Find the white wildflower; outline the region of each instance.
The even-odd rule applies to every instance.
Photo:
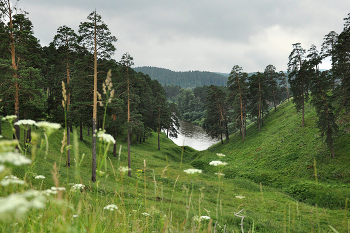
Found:
[[[111,204],[106,206],[103,208],[111,211],[118,210],[118,209],[117,205],[113,204]]]
[[[199,222],[200,221],[200,217],[196,215],[194,217],[193,215],[193,220]]]
[[[85,187],[85,185],[81,184],[74,184],[71,189],[74,191],[77,190],[83,190]]]
[[[48,190],[44,190],[42,193],[47,196],[50,196],[52,194],[57,194],[57,191],[56,190],[46,189]]]
[[[7,116],[2,118],[3,121],[8,120],[11,122],[15,119],[16,119],[16,115],[9,115]]]
[[[4,179],[0,181],[0,185],[5,186],[7,186],[11,184],[15,184],[24,185],[25,183],[25,181],[21,180],[17,177],[12,175],[8,176],[5,176]]]
[[[145,216],[150,216],[150,214],[145,212],[141,214]]]
[[[79,216],[77,215],[73,215],[73,218],[77,218]]]
[[[215,154],[220,157],[225,157],[227,155],[220,153]]]
[[[202,173],[202,170],[198,169],[187,169],[183,171],[188,174]]]
[[[39,127],[44,129],[48,137],[56,130],[60,129],[61,127],[61,125],[57,123],[52,123],[44,121],[40,122],[39,121],[36,125]]]
[[[244,199],[246,197],[244,196],[234,196],[239,199]]]
[[[28,190],[23,193],[15,193],[10,195],[6,197],[0,197],[0,220],[7,221],[11,221],[12,219],[19,220],[24,220],[28,211],[32,208],[41,209],[45,207],[45,199],[38,191],[34,190]]]
[[[57,123],[52,123],[44,121],[36,123],[37,126],[43,128],[58,129],[62,128],[61,127],[61,125]]]
[[[25,164],[31,164],[32,160],[22,155],[17,152],[8,152],[6,153],[1,153],[0,156],[0,163],[10,163],[15,165],[18,166]]]
[[[226,162],[216,161],[212,161],[208,164],[214,166],[224,166],[228,164]]]
[[[20,120],[13,124],[16,125],[36,125],[36,122],[34,120],[26,119],[28,120],[24,119],[22,120]]]
[[[19,144],[19,141],[17,140],[1,140],[0,143],[0,154],[5,152],[14,151],[15,147]]]
[[[99,131],[97,135],[98,138],[99,136],[100,140],[103,140],[107,142],[107,143],[111,143],[115,144],[116,142],[112,135],[104,133],[103,131]]]
[[[51,187],[51,190],[56,191],[64,191],[67,189],[64,187]]]
[[[120,172],[123,173],[130,171],[129,170],[129,168],[127,167],[120,166],[119,169]],[[130,170],[131,170],[131,169],[130,168]]]
[[[208,220],[211,218],[208,216],[201,216],[200,219],[203,220],[201,219]]]
[[[225,176],[225,174],[218,172],[220,173],[215,173],[215,175],[221,176]]]
[[[45,176],[41,175],[37,175],[36,177],[35,175],[35,179],[45,179]]]
[[[7,168],[3,165],[0,165],[0,173],[6,169]]]
[[[1,136],[0,134],[0,138],[3,138],[2,134]]]

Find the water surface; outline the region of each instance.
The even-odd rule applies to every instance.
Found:
[[[170,137],[170,138],[173,142],[179,146],[183,146],[183,145],[191,147],[199,151],[205,150],[211,146],[211,145],[215,144],[221,140],[219,139],[212,139],[205,131],[202,127],[193,124],[188,122],[182,121],[180,121],[180,125],[178,138],[174,138]]]

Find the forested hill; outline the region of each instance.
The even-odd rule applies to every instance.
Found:
[[[167,85],[172,84],[181,86],[183,88],[193,88],[206,85],[208,86],[212,84],[218,86],[226,86],[227,82],[227,77],[220,74],[215,73],[206,71],[195,71],[177,72],[162,68],[143,66],[145,67],[138,67],[134,68],[135,71],[144,73],[149,75],[152,79],[156,79],[163,85]]]

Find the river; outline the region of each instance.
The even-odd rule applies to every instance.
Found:
[[[182,121],[180,121],[180,125],[178,137],[174,138],[170,137],[170,138],[173,142],[179,146],[183,146],[183,145],[191,147],[199,151],[205,150],[212,145],[215,144],[221,140],[219,139],[213,139],[209,136],[208,135],[202,127],[193,124],[188,122]]]

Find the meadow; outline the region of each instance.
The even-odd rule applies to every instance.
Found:
[[[229,143],[215,145],[204,151],[197,151],[188,147],[178,147],[165,134],[161,134],[161,150],[157,151],[157,135],[155,134],[142,143],[134,141],[131,147],[131,177],[127,176],[127,157],[126,142],[124,138],[116,138],[119,154],[113,158],[112,147],[107,141],[100,140],[97,182],[91,182],[91,138],[84,129],[84,141],[79,141],[76,129],[71,138],[71,168],[66,167],[66,147],[62,147],[63,128],[49,132],[47,127],[32,126],[32,140],[30,144],[19,141],[22,157],[11,154],[17,142],[12,140],[12,125],[7,121],[2,121],[2,136],[0,143],[0,232],[350,232],[350,221],[347,207],[350,188],[348,184],[350,171],[348,159],[350,138],[348,134],[344,134],[336,140],[336,156],[333,160],[315,126],[316,115],[311,106],[306,107],[306,127],[300,128],[301,117],[289,101],[279,106],[277,112],[271,111],[260,133],[254,124],[248,128],[246,140],[243,144],[239,135],[231,135]]]

